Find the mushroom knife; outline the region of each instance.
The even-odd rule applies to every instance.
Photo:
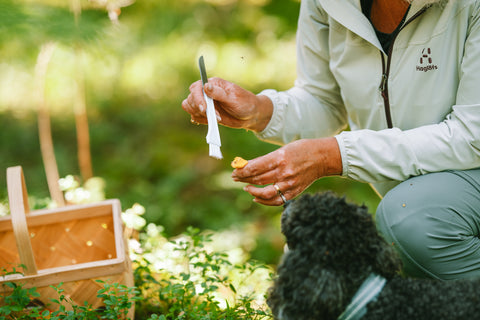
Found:
[[[222,154],[220,150],[221,143],[218,126],[216,114],[213,100],[205,94],[205,92],[203,89],[203,94],[207,105],[206,112],[208,124],[208,130],[206,138],[207,142],[209,145],[209,155],[214,158],[221,159],[223,158]],[[203,56],[200,56],[199,61],[199,66],[201,79],[204,86],[208,81]]]

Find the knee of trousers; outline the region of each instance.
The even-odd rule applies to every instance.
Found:
[[[401,257],[404,266],[403,271],[407,276],[447,279],[480,275],[480,240],[478,236],[478,221],[474,222],[467,206],[461,206],[469,201],[458,201],[458,193],[433,187],[417,189],[416,180],[412,182],[403,183],[391,190],[379,204],[376,214],[376,221],[379,232],[384,236],[385,240],[393,245]]]
[[[416,220],[411,218],[412,214],[406,214],[407,217],[398,222],[398,204],[392,205],[391,201],[384,198],[380,203],[377,209],[375,217],[378,230],[387,242],[395,248],[401,258],[403,265],[403,273],[409,276],[425,278],[437,278],[431,271],[425,268],[419,259],[426,256],[428,250],[424,245],[424,239],[421,239],[425,228],[425,224]],[[402,210],[402,214],[406,213],[406,210]],[[402,209],[404,204],[400,204]]]

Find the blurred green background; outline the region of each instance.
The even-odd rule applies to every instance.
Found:
[[[251,249],[252,258],[275,264],[283,246],[283,238],[279,230],[280,208],[270,208],[253,203],[251,196],[242,191],[243,184],[232,182],[230,162],[236,155],[251,159],[279,148],[260,141],[250,132],[221,127],[223,161],[208,157],[208,147],[205,141],[206,127],[191,125],[190,116],[181,109],[181,102],[188,94],[188,86],[199,78],[197,58],[204,55],[209,76],[223,77],[257,93],[265,88],[286,89],[292,86],[295,76],[295,32],[300,0],[138,0],[134,3],[127,0],[0,0],[0,198],[6,198],[5,168],[17,165],[23,166],[29,194],[41,197],[49,197],[43,162],[40,151],[37,115],[40,95],[44,94],[50,113],[53,140],[60,176],[79,175],[74,108],[76,102],[84,96],[88,114],[93,173],[105,179],[107,198],[120,198],[124,209],[140,202],[145,208],[148,221],[163,225],[168,235],[182,233],[189,224],[202,229],[221,230],[240,230],[255,243]],[[374,213],[379,200],[369,186],[336,177],[320,179],[307,192],[331,189],[357,203],[366,203]],[[45,77],[45,91],[39,92],[35,70],[40,49],[48,43],[55,44]],[[117,24],[108,17],[120,13]],[[79,90],[78,79],[84,79],[84,88]]]

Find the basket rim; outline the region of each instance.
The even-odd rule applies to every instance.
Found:
[[[101,206],[106,206],[110,204],[114,206],[120,206],[120,201],[117,199],[108,199],[100,201],[84,204],[72,204],[60,207],[52,208],[48,208],[33,210],[25,214],[27,218],[31,219],[39,216],[43,216],[58,213],[66,212],[76,210],[88,209],[89,208]],[[0,222],[11,220],[11,215],[9,215],[0,217]],[[89,217],[84,217],[87,218]]]
[[[23,283],[26,288],[33,287],[42,287],[61,282],[67,282],[84,280],[93,278],[104,277],[110,275],[119,274],[128,271],[127,265],[129,261],[124,257],[122,258],[117,258],[77,264],[76,265],[62,266],[53,268],[39,269],[37,274],[33,275],[12,274],[0,276],[0,292],[5,292],[10,291],[8,287],[1,285],[7,282],[19,283]]]

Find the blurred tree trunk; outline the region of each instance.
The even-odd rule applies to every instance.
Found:
[[[45,96],[45,86],[47,69],[56,45],[53,43],[47,43],[42,46],[39,54],[37,60],[35,71],[36,90],[38,107],[38,122],[39,136],[42,158],[43,159],[48,186],[51,198],[59,206],[64,206],[65,204],[64,198],[58,182],[59,178],[58,168],[54,151],[51,129],[50,116]]]
[[[93,171],[91,162],[90,143],[88,120],[86,104],[85,89],[84,65],[83,58],[83,52],[79,45],[75,45],[76,65],[77,68],[75,80],[76,84],[76,95],[74,104],[74,108],[77,136],[77,147],[79,166],[80,172],[84,182],[93,176]],[[70,8],[74,15],[75,23],[78,27],[82,9],[80,0],[70,0]]]
[[[88,119],[87,113],[85,91],[85,83],[83,67],[84,67],[82,50],[79,48],[76,49],[76,62],[77,64],[76,81],[77,92],[74,105],[75,118],[77,135],[78,157],[80,172],[84,182],[93,176],[90,148],[90,143]]]

